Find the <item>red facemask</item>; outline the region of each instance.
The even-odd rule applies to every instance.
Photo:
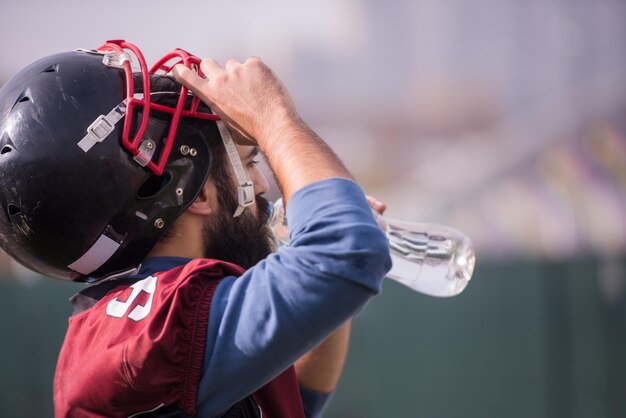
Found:
[[[145,166],[158,176],[162,174],[173,145],[180,117],[188,117],[211,120],[220,120],[218,115],[198,111],[199,98],[194,96],[188,108],[184,107],[188,96],[188,89],[182,85],[176,107],[172,107],[151,102],[150,95],[150,80],[149,75],[161,72],[168,74],[175,65],[182,64],[197,72],[199,76],[203,77],[199,58],[181,49],[176,49],[162,57],[148,70],[144,56],[134,44],[121,40],[108,40],[96,50],[105,53],[103,61],[106,65],[124,69],[127,89],[126,108],[126,114],[132,115],[135,107],[142,107],[142,114],[139,126],[132,140],[130,139],[131,121],[130,117],[125,118],[122,136],[122,146],[136,157],[140,152],[139,146],[147,127],[151,110],[171,114],[171,122],[168,134],[164,141],[164,147],[156,163],[149,161]],[[139,98],[134,96],[134,88],[133,71],[131,67],[131,54],[125,50],[130,51],[137,59],[143,83],[143,97]]]

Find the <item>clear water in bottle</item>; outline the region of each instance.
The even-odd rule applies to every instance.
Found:
[[[393,264],[387,277],[396,281],[414,290],[431,296],[444,297],[455,296],[463,291],[471,279],[475,263],[475,253],[470,239],[464,234],[450,227],[435,224],[407,222],[387,219],[373,210],[377,223],[385,233],[389,242],[390,253]],[[272,205],[269,224],[274,234],[276,246],[287,245],[289,236],[287,220],[281,198]]]

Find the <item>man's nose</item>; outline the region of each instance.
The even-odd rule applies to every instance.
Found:
[[[254,185],[254,189],[255,195],[260,195],[269,192],[269,184],[267,179],[264,173],[260,170],[255,170],[255,173],[252,179]]]

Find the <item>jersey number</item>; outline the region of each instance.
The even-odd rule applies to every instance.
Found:
[[[132,304],[142,291],[148,293],[149,297],[147,302],[143,305],[138,304],[133,308],[127,316],[130,320],[137,321],[144,319],[149,314],[151,307],[154,293],[156,289],[156,277],[151,276],[138,282],[137,282],[130,286],[132,292],[126,301],[122,302],[115,298],[108,303],[106,310],[106,314],[110,316],[120,318],[124,317]]]

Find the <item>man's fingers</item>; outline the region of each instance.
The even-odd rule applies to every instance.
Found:
[[[241,66],[241,64],[238,60],[234,59],[230,59],[225,63],[225,67],[223,67],[227,70],[232,70],[234,67]]]
[[[203,101],[212,107],[212,100],[208,97],[207,80],[202,78],[194,71],[181,64],[177,64],[173,69],[172,73],[175,79],[189,89]]]
[[[235,137],[235,141],[240,144],[245,145],[256,144],[256,142],[249,133],[224,113],[214,102],[209,96],[211,86],[208,80],[201,77],[194,71],[181,64],[174,66],[172,73],[174,77],[177,81],[185,86],[197,96],[215,112],[230,128],[238,133]],[[218,67],[222,72],[221,67]]]
[[[378,213],[383,214],[386,209],[386,204],[369,195],[366,195],[367,200],[371,208],[378,212]]]
[[[214,79],[218,75],[224,72],[224,70],[213,58],[209,58],[202,59],[200,67],[205,76],[209,79]]]

